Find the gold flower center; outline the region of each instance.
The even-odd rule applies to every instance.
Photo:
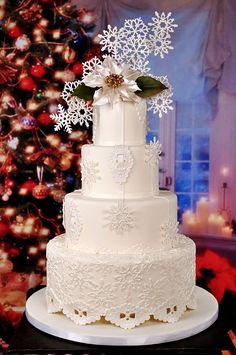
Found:
[[[121,86],[121,85],[124,81],[123,75],[113,74],[110,75],[105,77],[105,82],[108,87],[112,88],[116,88],[120,86]]]

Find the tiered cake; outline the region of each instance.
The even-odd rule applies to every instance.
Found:
[[[194,308],[195,268],[195,246],[193,241],[177,232],[177,206],[176,195],[167,191],[158,191],[158,160],[160,152],[160,144],[155,139],[146,146],[146,101],[140,98],[137,103],[120,101],[113,105],[107,104],[97,107],[95,111],[93,144],[82,146],[82,189],[66,195],[64,205],[64,222],[66,233],[51,240],[47,247],[47,303],[49,312],[61,311],[79,325],[90,323],[99,320],[103,317],[108,321],[123,328],[132,328],[152,318],[169,322],[177,321],[187,308]]]
[[[132,328],[152,318],[168,322],[177,321],[187,308],[195,308],[194,292],[195,288],[195,245],[192,240],[178,233],[176,194],[166,191],[159,191],[159,172],[160,144],[155,138],[146,145],[147,122],[146,117],[147,106],[160,116],[170,108],[172,92],[167,77],[147,76],[148,68],[147,56],[151,53],[163,57],[172,48],[170,38],[176,27],[170,13],[161,15],[156,12],[148,26],[139,18],[125,21],[124,27],[119,29],[109,26],[103,35],[99,35],[102,50],[106,50],[111,54],[102,61],[96,57],[83,64],[83,80],[66,84],[62,94],[69,107],[67,112],[60,104],[58,114],[51,115],[56,122],[55,130],[64,127],[70,133],[72,123],[86,124],[93,119],[93,143],[82,147],[81,167],[82,173],[82,189],[66,195],[64,203],[64,218],[65,234],[50,241],[47,247],[47,303],[49,312],[62,312],[76,323],[82,325],[103,319],[123,328]],[[88,99],[93,101],[93,118],[91,105],[87,103]]]

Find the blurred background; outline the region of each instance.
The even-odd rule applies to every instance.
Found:
[[[120,26],[126,18],[142,17],[147,23],[157,11],[171,12],[179,26],[171,38],[174,48],[164,60],[156,57],[151,60],[151,71],[157,75],[167,75],[174,90],[173,110],[160,119],[154,114],[149,115],[149,127],[147,142],[155,136],[161,141],[163,149],[160,171],[160,188],[175,191],[178,197],[178,216],[181,231],[193,238],[197,245],[197,283],[212,292],[221,303],[233,304],[236,298],[236,188],[234,179],[236,175],[236,43],[234,39],[236,34],[236,2],[232,0],[163,0],[149,1],[118,0],[114,2],[106,0],[67,1],[57,0],[0,0],[0,347],[6,347],[11,338],[24,310],[26,295],[28,290],[46,282],[46,264],[45,251],[48,240],[63,232],[62,219],[62,202],[65,194],[81,187],[80,162],[81,145],[92,142],[91,128],[76,126],[71,134],[56,132],[49,114],[57,112],[57,104],[62,101],[60,95],[65,81],[72,81],[80,78],[83,70],[81,63],[96,56],[101,57],[97,36],[108,24]]]

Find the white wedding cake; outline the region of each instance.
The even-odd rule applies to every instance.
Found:
[[[68,86],[64,96],[68,99],[68,92],[78,88],[93,88],[93,144],[83,146],[81,155],[82,189],[66,195],[64,203],[64,218],[65,234],[54,238],[47,244],[47,289],[46,293],[48,312],[61,312],[79,325],[85,325],[103,319],[123,328],[132,328],[150,319],[172,322],[177,321],[186,310],[195,308],[195,245],[192,240],[178,233],[177,212],[177,199],[174,193],[167,191],[159,191],[159,163],[161,146],[155,138],[146,145],[147,122],[146,115],[146,101],[139,92],[146,90],[145,84],[148,79],[128,65],[117,63],[112,57],[107,57],[103,62],[92,60],[93,68],[86,74],[81,82]],[[83,120],[85,108],[78,97],[70,97],[71,115],[83,109],[79,119]],[[90,117],[91,106],[87,105],[86,117]],[[167,95],[168,88],[163,89],[162,95]],[[54,115],[54,119],[60,119]]]

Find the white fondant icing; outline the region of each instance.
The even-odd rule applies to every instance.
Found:
[[[152,314],[156,319],[168,322],[176,322],[188,307],[195,308],[194,294],[195,288],[195,243],[185,236],[179,235],[180,244],[170,250],[162,251],[154,249],[152,253],[148,254],[134,255],[130,254],[122,255],[80,253],[76,250],[65,248],[65,240],[63,236],[57,237],[49,242],[47,250],[47,275],[48,279],[47,290],[47,303],[49,312],[63,311],[65,315],[79,325],[87,324],[98,320],[103,316],[107,320],[116,325],[126,329],[135,327],[149,319]]]
[[[117,205],[118,199],[108,199],[88,198],[82,195],[80,190],[65,195],[66,240],[70,224],[70,203],[72,200],[74,204],[79,206],[80,215],[83,222],[83,229],[78,238],[77,242],[70,243],[68,235],[68,247],[83,251],[98,252],[105,249],[110,253],[115,253],[124,251],[136,244],[146,244],[148,248],[163,249],[161,225],[165,222],[172,220],[177,221],[177,204],[176,195],[170,192],[164,191],[160,191],[159,195],[155,197],[143,199],[126,199],[124,202],[125,206],[132,212],[134,226],[130,229],[128,233],[123,233],[117,239],[117,231],[106,227],[106,211],[111,210],[114,205]]]
[[[94,107],[94,115],[96,123],[96,134],[93,140],[94,144],[97,145],[113,146],[116,145],[144,145],[146,138],[146,116],[143,120],[138,119],[137,114],[136,107],[136,103],[132,102],[125,102],[121,101],[113,105],[109,104],[106,104],[98,107]],[[143,115],[143,110],[140,115]]]
[[[82,163],[89,159],[91,159],[99,163],[99,174],[100,178],[94,183],[89,186],[82,181],[82,192],[84,196],[102,198],[130,198],[153,197],[158,193],[159,185],[158,177],[159,175],[159,166],[157,161],[155,166],[148,166],[146,159],[146,151],[145,146],[123,146],[123,148],[119,146],[114,147],[89,145],[84,145],[82,148]],[[124,153],[122,158],[122,151],[122,149]]]

